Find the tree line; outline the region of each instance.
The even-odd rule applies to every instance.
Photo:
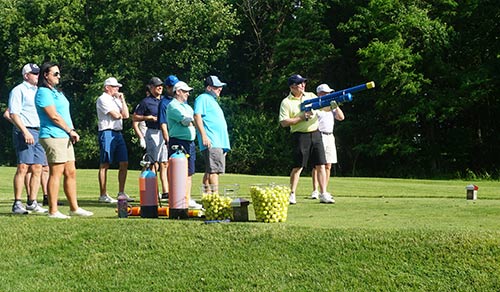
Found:
[[[374,80],[377,88],[355,94],[352,102],[342,105],[347,119],[336,125],[335,133],[339,155],[337,175],[355,176],[426,177],[456,177],[479,176],[497,178],[500,147],[496,116],[500,116],[499,95],[500,49],[500,9],[494,0],[453,1],[449,0],[322,0],[133,0],[98,1],[38,0],[0,0],[0,109],[5,110],[9,91],[21,80],[20,67],[29,62],[57,61],[61,66],[63,91],[70,101],[74,121],[83,139],[76,147],[77,166],[81,168],[98,167],[98,153],[95,103],[106,77],[113,76],[119,79],[131,109],[145,96],[145,83],[153,76],[163,78],[173,73],[196,89],[190,99],[203,91],[203,78],[211,74],[217,75],[229,85],[223,89],[221,103],[227,117],[232,148],[227,160],[227,172],[255,174],[288,175],[290,168],[289,130],[280,128],[277,120],[279,103],[288,93],[286,78],[296,72],[308,78],[307,91],[314,91],[317,84],[326,83],[338,90]],[[0,121],[0,165],[15,165],[10,125],[5,121]],[[142,153],[127,120],[125,124],[132,169],[137,165]]]

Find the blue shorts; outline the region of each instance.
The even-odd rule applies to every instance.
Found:
[[[37,129],[27,128],[28,130],[34,138],[35,144],[26,144],[24,134],[15,127],[13,127],[13,142],[16,154],[17,160],[17,164],[25,164],[29,165],[36,164],[47,165],[47,160],[45,152],[43,147],[39,142],[39,132]]]
[[[194,141],[190,141],[178,139],[170,136],[168,146],[179,145],[183,146],[189,156],[188,159],[188,176],[192,176],[195,172],[195,168],[196,152],[195,145]],[[174,152],[175,154],[175,150],[172,150],[169,146],[168,152],[169,158]]]
[[[100,150],[100,164],[108,163],[111,164],[114,162],[128,162],[128,153],[126,145],[122,134],[120,131],[108,130],[98,131],[98,138]]]

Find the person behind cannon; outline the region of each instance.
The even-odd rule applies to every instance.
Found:
[[[337,154],[335,141],[335,137],[333,132],[335,120],[342,121],[345,117],[343,112],[335,101],[331,105],[331,107],[327,107],[317,112],[318,116],[318,129],[321,133],[323,145],[325,150],[325,156],[326,160],[325,169],[326,186],[328,186],[331,172],[332,165],[337,163]],[[312,170],[312,177],[313,191],[311,195],[311,199],[318,199],[320,195],[318,188],[318,173],[315,167]],[[318,97],[320,97],[335,91],[330,88],[328,84],[320,84],[316,90]],[[334,202],[333,196],[330,203]]]

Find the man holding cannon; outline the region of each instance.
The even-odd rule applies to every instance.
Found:
[[[317,172],[320,191],[320,203],[333,203],[335,202],[331,194],[327,192],[325,164],[326,160],[321,134],[318,130],[318,117],[315,110],[301,111],[301,105],[303,101],[316,98],[315,93],[305,92],[306,83],[307,79],[298,74],[294,74],[288,78],[288,85],[290,89],[290,94],[282,100],[280,107],[279,119],[281,127],[289,127],[292,134],[293,160],[293,167],[290,176],[290,185],[291,191],[289,200],[290,204],[296,204],[296,196],[295,192],[297,187],[301,172],[305,166],[306,168],[309,162],[313,165]]]

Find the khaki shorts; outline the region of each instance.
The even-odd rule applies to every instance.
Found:
[[[337,162],[337,152],[335,142],[335,138],[333,134],[322,134],[323,146],[324,144],[325,152],[326,162],[332,164],[336,164]]]
[[[65,163],[69,161],[75,161],[74,149],[72,144],[69,138],[42,138],[38,140],[45,150],[47,158],[48,163]]]
[[[168,162],[168,149],[162,134],[161,130],[157,129],[152,129],[148,128],[146,132],[145,138],[146,146],[146,152],[152,157],[155,162]]]

